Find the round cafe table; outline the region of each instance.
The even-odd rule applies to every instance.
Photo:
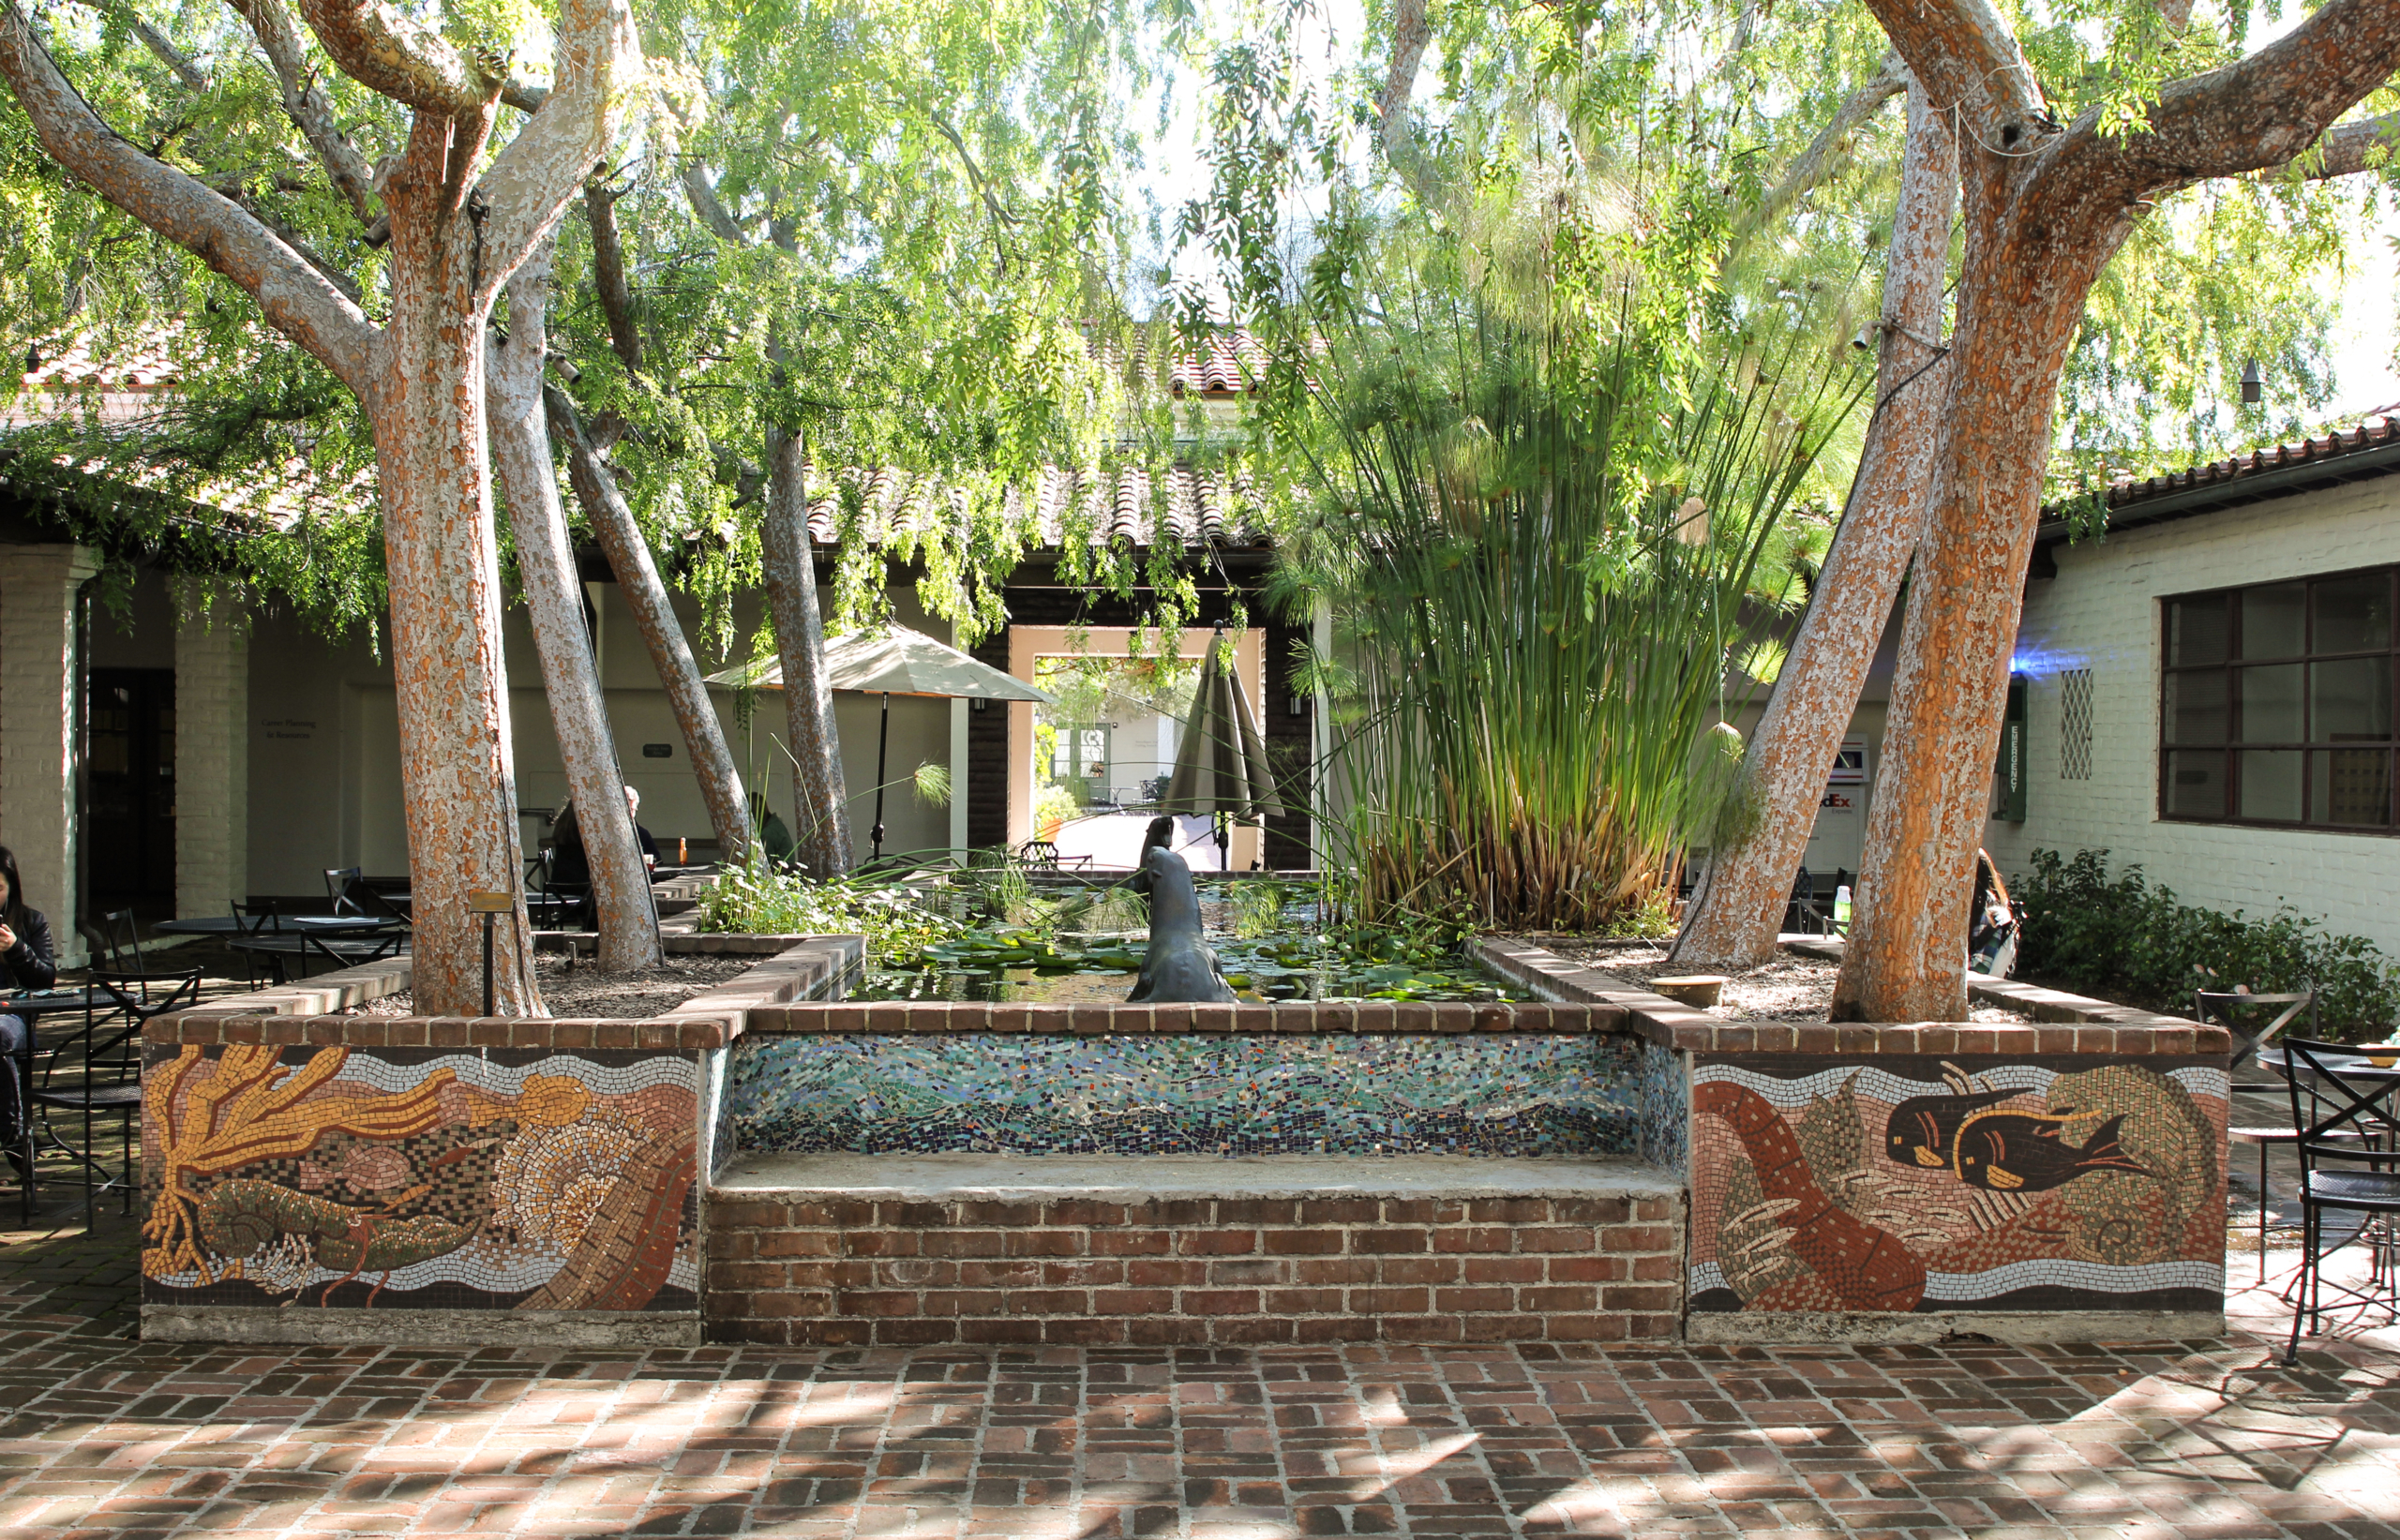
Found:
[[[264,934],[312,934],[332,936],[370,934],[401,922],[378,917],[310,915],[299,916],[273,916],[247,924],[229,915],[172,919],[150,926],[153,934],[208,935],[249,934],[255,929]]]

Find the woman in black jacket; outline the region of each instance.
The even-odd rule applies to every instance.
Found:
[[[45,917],[24,905],[17,860],[8,847],[0,845],[0,985],[30,990],[52,988],[56,979],[52,940]],[[5,1070],[0,1070],[0,1145],[5,1145],[11,1164],[22,1167],[19,1146],[22,1132],[22,1086],[18,1063],[27,1045],[29,1028],[22,1017],[0,1012],[0,1055],[6,1055]]]

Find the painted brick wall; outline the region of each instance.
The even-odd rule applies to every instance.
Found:
[[[1074,1200],[1035,1204],[718,1198],[710,1204],[705,1305],[712,1339],[809,1344],[1040,1344],[1082,1345],[1669,1340],[1678,1336],[1684,1234],[1681,1197],[1463,1199],[1201,1199],[1131,1205]]]
[[[78,546],[9,546],[0,560],[0,839],[18,858],[28,903],[49,918],[60,966],[81,965],[85,951],[74,925],[79,916],[68,680],[75,657],[74,623],[76,593],[97,568],[93,555]]]
[[[229,900],[248,897],[248,636],[244,618],[225,605],[205,620],[189,615],[179,620],[175,642],[176,914],[196,915],[222,913]],[[183,609],[196,609],[195,595],[185,595]]]
[[[2251,829],[2161,821],[2155,814],[2161,644],[2160,600],[2170,595],[2400,561],[2400,480],[2380,479],[2113,534],[2103,541],[2057,548],[2058,577],[2032,584],[2020,631],[2018,666],[2030,674],[2028,820],[1988,825],[1986,843],[2004,871],[2022,871],[2031,849],[2108,848],[2112,866],[2136,861],[2187,904],[2261,914],[2286,905],[2340,933],[2361,934],[2400,956],[2400,911],[2389,900],[2400,887],[2400,840],[2390,835]],[[2061,674],[2080,667],[2092,672],[2092,767],[2089,780],[2063,780],[2061,760]]]

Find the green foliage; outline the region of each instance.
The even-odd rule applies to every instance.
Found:
[[[1344,785],[1340,825],[1362,920],[1462,906],[1479,927],[1599,931],[1649,903],[1687,841],[1708,837],[1733,779],[1712,727],[1740,706],[1725,683],[1790,591],[1778,520],[1802,492],[1829,432],[1854,401],[1864,372],[1821,344],[1805,304],[1758,308],[1722,350],[1689,343],[1691,316],[1655,291],[1672,281],[1581,248],[1582,234],[1561,229],[1549,263],[1553,292],[1582,288],[1583,297],[1522,299],[1501,275],[1442,271],[1444,256],[1405,253],[1393,272],[1355,264],[1359,304],[1312,311],[1307,387],[1281,398],[1276,424],[1284,468],[1316,493],[1316,516],[1287,532],[1279,555],[1284,581],[1328,596],[1348,673],[1334,773]]]
[[[932,947],[965,933],[962,923],[927,905],[914,890],[861,878],[824,882],[773,867],[762,860],[746,866],[728,869],[702,893],[697,907],[697,928],[705,933],[768,934],[866,934],[869,958],[878,964],[909,964]]]
[[[2178,1015],[2189,1015],[2198,989],[2280,993],[2315,986],[2321,1029],[2334,1040],[2377,1040],[2400,1019],[2400,969],[2364,938],[2327,934],[2318,923],[2286,909],[2261,920],[2182,905],[2170,889],[2151,884],[2136,865],[2110,875],[2104,851],[2084,850],[2069,860],[2048,849],[2032,852],[2031,873],[2016,878],[2011,890],[2022,916],[2018,972],[2072,990]]]
[[[1043,786],[1035,800],[1033,815],[1037,830],[1046,828],[1056,821],[1061,824],[1081,815],[1082,805],[1073,790],[1063,785],[1052,784]]]

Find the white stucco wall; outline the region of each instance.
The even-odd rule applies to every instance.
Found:
[[[2162,599],[2185,592],[2326,574],[2400,561],[2400,478],[2388,477],[2110,534],[2106,540],[2055,548],[2058,577],[2032,584],[2021,626],[2017,667],[2030,677],[2028,815],[2023,825],[1991,822],[1985,842],[2004,872],[2022,871],[2032,849],[2107,848],[2112,869],[2135,861],[2189,905],[2261,914],[2287,905],[2341,934],[2360,934],[2400,956],[2400,839],[2391,834],[2261,829],[2163,821],[2156,815]],[[2079,667],[2091,670],[2092,728],[2091,778],[2065,780],[2061,758],[2062,674]]]

